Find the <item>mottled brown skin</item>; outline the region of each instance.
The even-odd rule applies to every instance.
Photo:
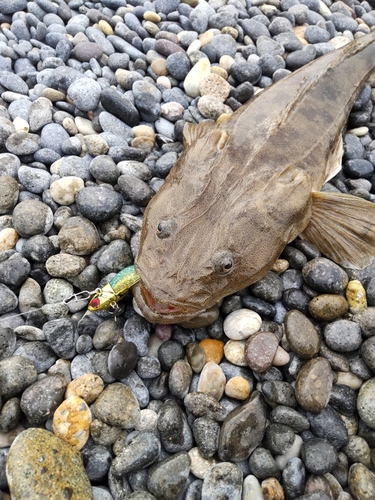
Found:
[[[140,250],[135,265],[142,281],[133,288],[137,305],[149,321],[159,323],[174,323],[188,320],[217,303],[224,297],[249,285],[264,276],[271,268],[287,243],[303,232],[312,218],[313,202],[312,192],[319,191],[326,180],[337,172],[341,149],[341,135],[353,103],[375,64],[375,33],[373,32],[342,48],[325,55],[263,91],[233,114],[215,123],[208,121],[196,126],[188,125],[184,131],[184,151],[160,190],[150,203],[145,213]],[[157,308],[145,289],[157,302],[171,306],[169,313]]]

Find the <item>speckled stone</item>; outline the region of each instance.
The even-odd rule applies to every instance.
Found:
[[[156,498],[162,498],[165,500],[174,500],[180,496],[184,489],[187,482],[190,469],[190,460],[189,455],[185,452],[179,452],[163,460],[152,466],[149,472],[147,487],[148,491],[154,494]]]
[[[259,445],[263,438],[266,424],[266,417],[264,405],[260,397],[259,393],[255,392],[249,402],[232,410],[225,419],[222,425],[220,433],[218,454],[221,461],[238,461],[247,459],[254,449]]]
[[[67,176],[53,182],[50,187],[50,191],[52,199],[57,203],[65,206],[70,205],[75,202],[77,194],[80,190],[84,188],[84,182],[81,178],[74,176]]]
[[[6,214],[13,209],[17,202],[19,193],[19,187],[17,181],[12,177],[8,175],[2,175],[0,178],[0,215]]]
[[[13,212],[13,226],[19,235],[26,238],[38,234],[46,234],[51,229],[53,222],[53,214],[51,209],[45,204],[37,200],[29,199],[17,204]]]
[[[106,388],[98,397],[94,404],[94,411],[96,416],[106,424],[118,426],[124,429],[132,429],[139,420],[139,413],[140,411],[139,404],[132,391],[127,387],[121,383],[113,383]]]
[[[204,350],[206,362],[213,362],[219,364],[223,358],[224,352],[224,342],[220,340],[212,339],[203,339],[198,345]]]
[[[360,281],[356,280],[351,280],[348,284],[346,290],[346,298],[348,302],[350,312],[354,314],[367,307],[367,301],[366,292],[363,286]]]
[[[375,379],[371,378],[371,379],[365,382],[360,388],[357,400],[357,410],[361,418],[370,428],[375,429]]]
[[[283,489],[279,481],[275,478],[268,478],[261,482],[261,488],[263,496],[265,500],[282,500],[285,498]]]
[[[224,347],[224,352],[226,359],[236,366],[248,366],[245,356],[245,350],[246,340],[240,340],[239,341],[233,340],[229,340]]]
[[[319,257],[310,261],[304,265],[302,272],[303,277],[307,284],[317,291],[324,293],[338,293],[344,290],[348,283],[348,277],[345,271],[339,266],[330,260],[323,257]]]
[[[366,467],[362,464],[356,463],[350,467],[349,472],[348,480],[349,486],[350,491],[354,498],[360,500],[369,500],[375,497],[375,475]]]
[[[90,254],[98,248],[100,243],[99,235],[96,228],[92,222],[82,217],[72,217],[68,219],[60,230],[58,236],[59,245],[62,251],[75,255],[86,255]]]
[[[249,382],[244,378],[240,376],[236,376],[231,378],[230,378],[226,384],[225,389],[225,394],[229,397],[241,400],[245,400],[249,397],[251,389]]]
[[[27,498],[51,498],[59,496],[63,499],[67,491],[72,499],[93,500],[92,488],[84,469],[80,453],[62,440],[46,430],[37,428],[30,428],[21,433],[12,444],[7,461],[7,478],[13,500],[23,500]]]
[[[207,362],[200,374],[197,390],[206,394],[210,395],[216,399],[220,400],[224,392],[226,381],[225,376],[220,366],[213,362]]]
[[[213,466],[208,472],[204,479],[202,487],[202,500],[210,500],[214,498],[231,498],[231,500],[241,500],[242,494],[242,488],[243,474],[238,465],[228,462],[224,462]]]
[[[90,409],[82,398],[76,396],[72,396],[64,401],[56,410],[53,419],[53,429],[55,434],[63,440],[79,450],[85,445],[89,437],[89,430],[92,419]]]
[[[349,307],[348,303],[344,297],[340,295],[328,294],[323,294],[315,297],[310,301],[309,306],[309,312],[314,319],[325,322],[332,321],[341,317],[345,315],[348,311]]]
[[[97,375],[88,373],[81,376],[70,382],[66,389],[65,396],[66,400],[67,399],[72,396],[76,396],[81,398],[88,404],[94,402],[104,389],[104,384],[102,379]]]
[[[318,353],[320,348],[320,338],[315,327],[311,322],[304,314],[297,310],[292,310],[287,313],[285,317],[285,331],[287,340],[290,347],[298,356],[301,359],[310,359]]]
[[[307,362],[299,371],[297,377],[295,390],[296,392],[296,398],[298,402],[305,410],[317,413],[321,411],[328,403],[331,391],[333,380],[332,370],[328,361],[324,358],[318,357]]]
[[[261,331],[250,336],[246,342],[245,347],[245,358],[248,365],[251,369],[262,373],[268,370],[272,364],[279,344],[279,339],[273,333],[265,331]]]
[[[114,459],[112,463],[112,470],[114,474],[118,476],[142,469],[150,465],[156,461],[160,454],[161,448],[160,442],[156,435],[152,432],[140,432],[136,433],[132,433],[126,441],[125,445],[119,454]]]

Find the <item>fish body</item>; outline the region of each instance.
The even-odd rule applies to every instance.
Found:
[[[92,312],[105,310],[111,308],[115,308],[118,301],[120,301],[127,293],[132,286],[140,280],[134,266],[128,266],[115,275],[110,281],[110,282],[99,290],[90,301],[88,308]]]
[[[325,182],[334,176],[341,168],[342,132],[355,99],[375,65],[375,31],[342,48],[328,53],[263,91],[231,115],[221,116],[217,122],[205,121],[197,125],[186,124],[184,130],[184,151],[168,176],[163,186],[151,201],[145,211],[140,248],[135,265],[141,281],[132,288],[137,304],[143,315],[151,322],[166,323],[182,322],[193,318],[217,303],[224,297],[257,281],[269,271],[286,245],[299,235],[315,243],[323,254],[345,266],[364,267],[375,253],[375,205],[349,195],[319,192]]]

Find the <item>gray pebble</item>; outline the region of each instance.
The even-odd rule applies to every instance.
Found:
[[[135,314],[128,319],[125,323],[123,333],[124,339],[129,342],[133,342],[137,347],[139,357],[147,355],[148,351],[148,343],[150,332],[149,325],[145,319],[140,316]]]
[[[210,468],[203,481],[202,490],[202,500],[209,500],[213,498],[222,498],[224,494],[234,500],[241,500],[242,494],[242,488],[243,474],[238,465],[228,462],[224,462],[215,465]]]
[[[31,341],[19,347],[15,352],[15,356],[20,356],[23,358],[27,358],[35,367],[38,373],[42,373],[46,371],[55,363],[57,358],[55,354],[46,342],[38,341]]]
[[[155,434],[151,432],[132,432],[126,440],[124,447],[120,453],[113,461],[113,473],[116,475],[123,475],[147,467],[156,461],[159,456],[161,449],[161,443]]]
[[[15,132],[8,136],[5,142],[5,145],[8,152],[21,156],[30,155],[36,152],[40,148],[41,144],[41,139],[38,135],[25,132]]]
[[[335,466],[337,462],[337,455],[333,446],[326,440],[318,438],[311,438],[302,445],[301,453],[301,457],[308,471],[314,474],[320,475],[331,471]]]
[[[34,383],[37,379],[37,372],[32,362],[28,359],[22,356],[16,356],[12,356],[0,361],[0,369],[1,395],[5,398],[10,398],[16,395]]]
[[[178,497],[183,491],[187,483],[190,470],[190,458],[186,452],[180,452],[159,462],[151,467],[149,474],[148,485],[148,490],[158,498],[163,498],[166,500],[171,500]]]
[[[95,445],[86,446],[82,449],[81,454],[85,468],[86,473],[90,481],[99,481],[103,479],[106,475],[112,462],[112,458],[110,453],[108,449],[104,446],[95,444]]]
[[[343,353],[354,351],[360,347],[362,339],[360,326],[358,324],[348,320],[339,320],[327,325],[324,329],[324,338],[327,346],[335,351]]]

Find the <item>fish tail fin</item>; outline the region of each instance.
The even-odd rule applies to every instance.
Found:
[[[312,216],[308,225],[302,233],[301,237],[315,244],[321,253],[344,267],[361,269],[367,266],[375,256],[375,204],[354,196],[346,194],[326,192],[312,192]]]

